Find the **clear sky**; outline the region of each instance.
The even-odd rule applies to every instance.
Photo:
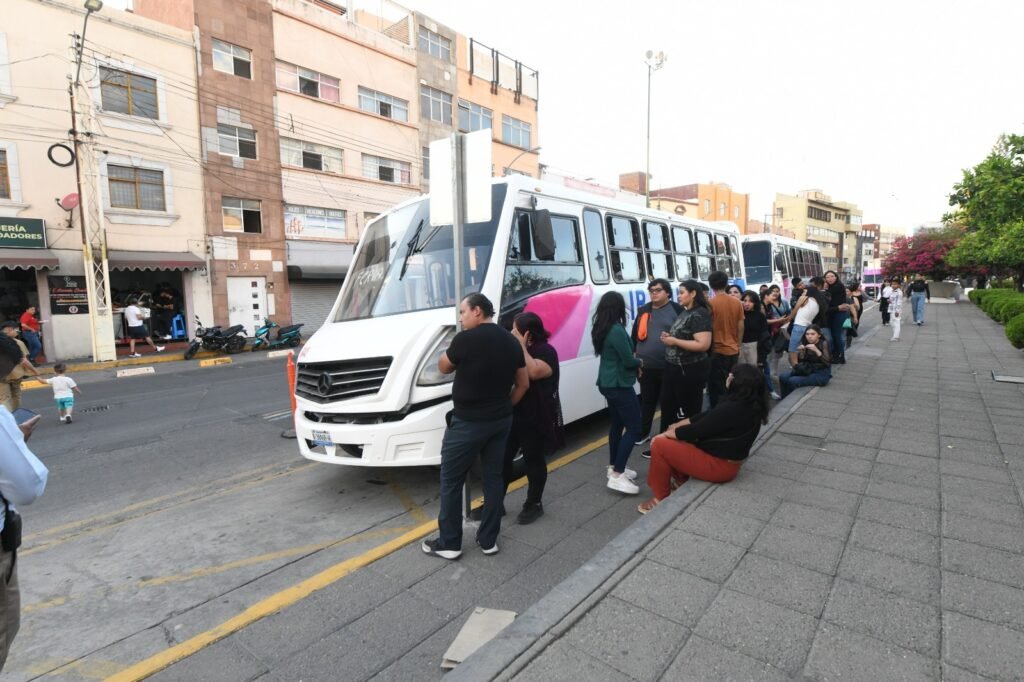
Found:
[[[647,69],[642,58],[648,49],[667,52],[669,62],[653,76],[651,166],[654,187],[720,180],[751,196],[751,218],[770,212],[775,193],[819,187],[835,199],[858,203],[866,221],[904,229],[938,219],[948,209],[947,196],[964,169],[982,161],[1001,132],[1024,132],[1024,1],[986,0],[969,3],[940,0],[774,0],[669,0],[624,2],[547,0],[491,1],[409,0],[406,4],[540,71],[539,143],[542,163],[614,185],[620,172],[644,169]]]

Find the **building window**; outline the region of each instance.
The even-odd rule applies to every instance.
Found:
[[[408,101],[394,97],[360,86],[358,90],[359,96],[359,107],[363,110],[391,119],[401,121],[408,121]]]
[[[502,119],[502,141],[507,144],[527,149],[531,148],[531,124],[511,117],[503,114]]]
[[[222,208],[223,228],[225,232],[262,233],[261,217],[261,201],[228,197],[222,197]]]
[[[425,179],[429,179],[430,157],[430,150],[429,146],[423,146],[422,149],[422,177]]]
[[[418,35],[418,40],[419,50],[426,53],[443,60],[447,62],[451,62],[451,41],[448,39],[420,25]]]
[[[218,124],[219,150],[220,154],[251,159],[257,159],[256,133],[249,129],[223,124]]]
[[[102,66],[100,68],[102,109],[107,112],[114,112],[151,119],[158,119],[159,113],[156,80],[151,78],[125,71]]]
[[[285,230],[287,235],[293,236],[345,238],[346,214],[344,210],[285,204]]]
[[[421,118],[436,121],[449,126],[452,124],[452,96],[440,90],[435,89],[425,85],[420,85],[421,111]]]
[[[341,149],[283,137],[280,140],[281,160],[282,164],[320,171],[338,173],[343,172],[343,154]]]
[[[216,39],[212,40],[212,60],[214,69],[226,73],[248,79],[252,79],[251,70],[251,51],[247,49],[222,41]]]
[[[739,219],[740,217],[740,207],[738,206],[734,206],[733,209],[734,219]]]
[[[704,199],[704,213],[703,217],[706,217],[711,214],[711,203],[710,199]]]
[[[725,202],[720,202],[719,209],[719,216],[722,217],[726,217],[727,207]]]
[[[340,102],[340,80],[308,69],[278,61],[276,69],[278,87],[293,92],[335,103]]]
[[[7,151],[4,149],[0,149],[0,199],[11,199],[10,175],[8,163]]]
[[[111,208],[121,208],[160,211],[165,211],[164,179],[162,171],[127,166],[107,165],[110,203]]]
[[[463,132],[471,132],[479,130],[492,128],[492,110],[464,100],[459,100],[458,107],[458,122],[459,130]]]
[[[395,184],[411,184],[410,163],[363,154],[363,175],[367,178]]]
[[[808,206],[807,214],[808,218],[825,222],[831,222],[832,218],[832,212],[811,206]]]

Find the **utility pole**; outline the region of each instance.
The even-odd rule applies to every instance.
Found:
[[[87,93],[79,97],[81,66],[88,20],[92,13],[102,8],[102,2],[87,0],[85,4],[86,12],[81,35],[72,35],[72,49],[76,60],[75,77],[69,84],[69,96],[71,115],[71,134],[74,154],[76,182],[79,199],[79,212],[82,241],[83,264],[88,298],[89,327],[94,361],[114,361],[115,357],[113,318],[110,301],[109,269],[102,209],[99,175],[91,144],[83,139],[91,136],[90,131],[80,129],[87,127],[87,120],[92,113],[91,102]],[[80,100],[88,103],[89,113],[80,120],[77,112]],[[83,189],[83,179],[87,186]]]
[[[668,59],[664,52],[659,51],[656,55],[650,49],[646,53],[646,58],[645,62],[648,68],[646,144],[646,166],[644,188],[645,186],[645,207],[650,208],[650,156],[651,110],[651,88],[653,71],[660,69]]]

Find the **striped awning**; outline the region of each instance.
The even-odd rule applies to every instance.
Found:
[[[0,267],[15,269],[59,269],[59,259],[48,249],[38,248],[0,248]]]
[[[159,252],[137,251],[122,251],[112,250],[107,252],[109,270],[151,270],[155,271],[164,270],[198,270],[206,267],[205,260],[189,252]]]

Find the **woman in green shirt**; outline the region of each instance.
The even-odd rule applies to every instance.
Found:
[[[619,293],[612,291],[603,295],[592,318],[592,340],[596,355],[600,356],[597,386],[608,403],[610,419],[609,436],[609,459],[607,488],[628,494],[638,494],[639,487],[633,482],[637,474],[626,466],[634,444],[640,438],[641,416],[639,402],[633,386],[643,365],[642,360],[634,356],[634,347],[625,326],[626,320],[624,297]]]

